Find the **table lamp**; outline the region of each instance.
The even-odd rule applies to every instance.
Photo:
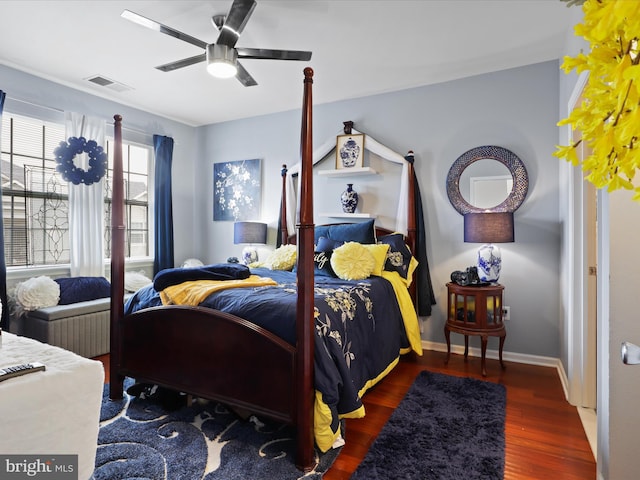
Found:
[[[464,242],[479,243],[484,243],[478,250],[477,267],[479,279],[483,282],[497,283],[500,275],[501,265],[501,253],[499,247],[493,243],[514,242],[514,227],[513,212],[482,212],[480,213],[468,213],[464,215]]]
[[[258,222],[236,222],[234,225],[234,244],[247,244],[242,253],[242,260],[245,266],[258,261],[258,255],[257,250],[252,244],[266,244],[267,236],[267,224]]]

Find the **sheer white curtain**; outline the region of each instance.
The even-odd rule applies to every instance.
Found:
[[[69,225],[71,276],[104,276],[104,249],[103,245],[104,223],[104,178],[98,182],[88,185],[83,184],[75,185],[69,181]],[[67,138],[72,137],[84,137],[87,141],[94,140],[106,150],[105,139],[106,122],[98,118],[93,118],[74,112],[65,112],[65,130]],[[82,168],[86,171],[89,167],[87,153],[75,155],[74,161],[75,165]]]

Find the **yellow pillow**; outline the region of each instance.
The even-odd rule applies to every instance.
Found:
[[[265,263],[266,267],[273,270],[292,270],[295,265],[297,257],[297,249],[296,245],[283,245],[270,253]]]
[[[368,278],[372,273],[375,267],[376,261],[370,251],[361,244],[356,242],[348,242],[333,250],[330,262],[334,271],[339,278],[346,280],[358,280]]]
[[[381,276],[385,266],[386,261],[387,253],[390,247],[388,244],[362,244],[373,256],[375,261],[375,265],[373,270],[372,275]]]

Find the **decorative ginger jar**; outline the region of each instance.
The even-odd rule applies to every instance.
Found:
[[[354,213],[358,204],[358,194],[353,188],[353,184],[347,184],[347,189],[341,195],[341,201],[343,212],[348,213]]]

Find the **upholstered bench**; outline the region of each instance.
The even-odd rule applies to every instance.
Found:
[[[74,352],[84,357],[91,358],[109,353],[111,295],[111,285],[105,277],[68,277],[52,279],[45,276],[31,278],[17,285],[12,299],[20,308],[14,317],[15,327],[11,329],[15,333]],[[125,287],[128,292],[134,292],[152,281],[141,272],[125,272]],[[124,298],[125,302],[133,293],[127,293]]]
[[[43,308],[26,312],[22,321],[22,333],[26,336],[51,345],[55,345],[78,354],[84,357],[90,358],[109,353],[110,347],[110,298],[102,298],[94,300]]]
[[[42,276],[30,279],[16,286],[15,293],[16,302],[23,307],[22,313],[17,316],[15,333],[32,338],[41,342],[60,347],[90,359],[110,352],[110,297],[111,289],[109,281],[103,277],[70,277],[52,279],[48,277]],[[125,277],[125,285],[131,292],[152,281],[138,272],[126,272]],[[125,294],[126,301],[131,294]]]

